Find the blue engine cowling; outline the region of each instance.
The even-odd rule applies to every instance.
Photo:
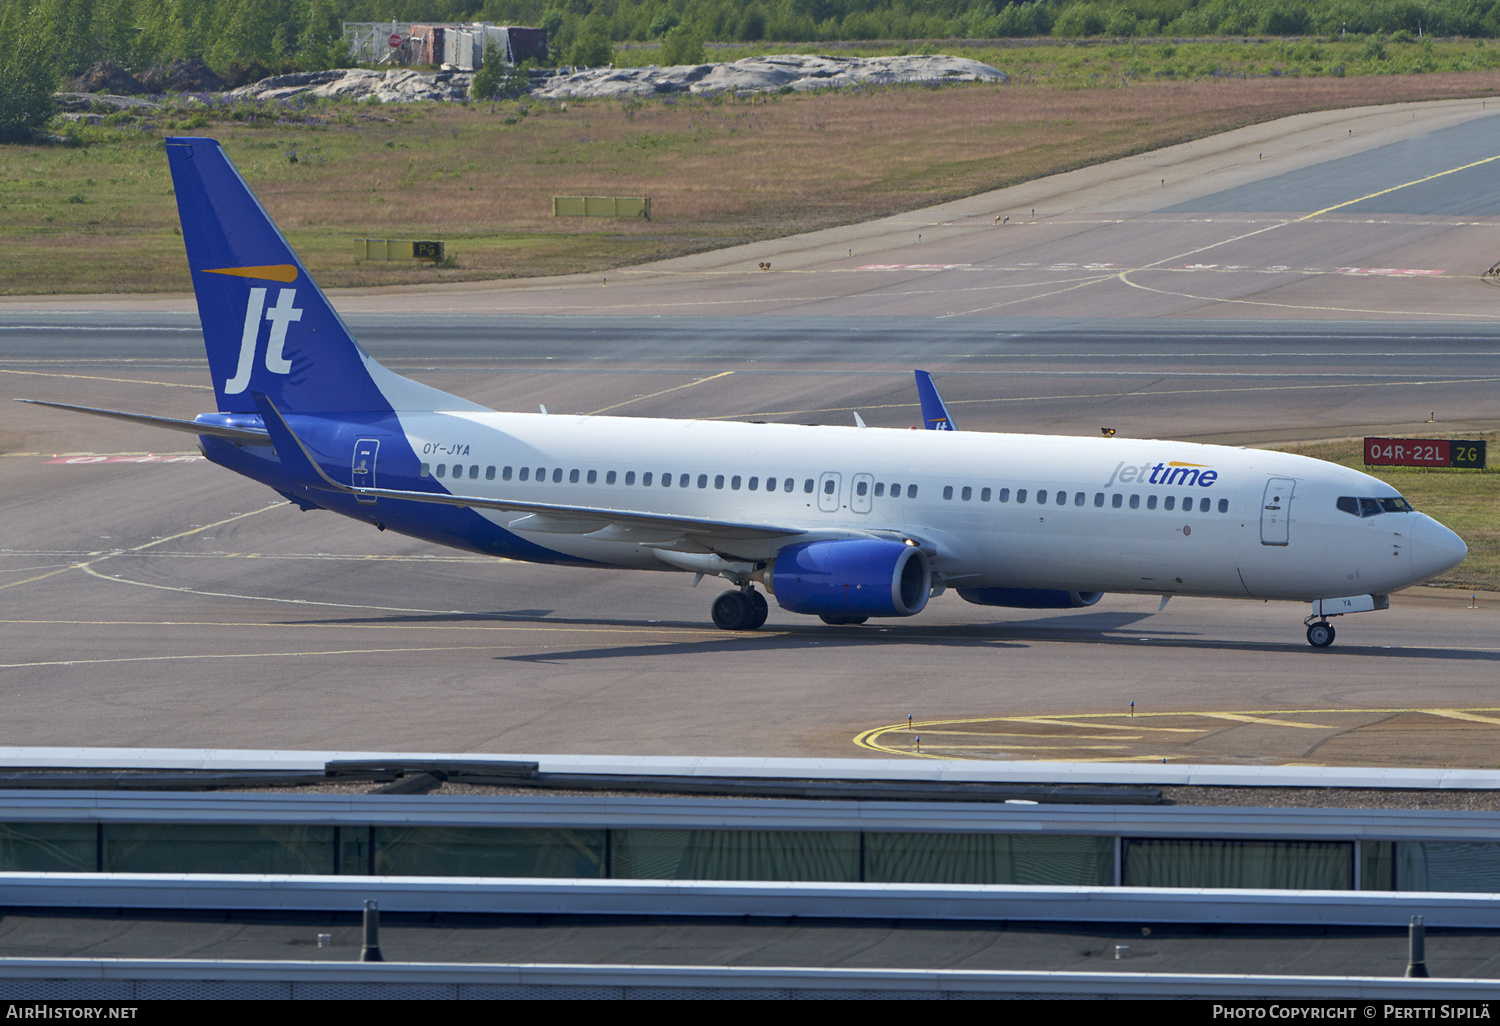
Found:
[[[924,609],[933,586],[928,558],[920,549],[899,542],[874,539],[856,539],[805,543],[781,549],[763,581],[782,608],[797,614],[868,617],[911,616]]]
[[[992,587],[986,588],[957,589],[959,596],[966,601],[974,604],[1034,609],[1052,609],[1079,608],[1093,605],[1099,601],[1103,593],[1037,589]]]

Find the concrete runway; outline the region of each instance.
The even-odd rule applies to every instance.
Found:
[[[1389,612],[1344,619],[1332,651],[1311,651],[1302,639],[1303,606],[1220,601],[1111,596],[1089,610],[1052,614],[974,607],[944,595],[917,619],[840,630],[777,611],[758,635],[724,635],[707,624],[713,582],[692,590],[689,576],[555,569],[469,557],[282,504],[273,493],[194,458],[189,438],[5,402],[0,410],[0,744],[853,756],[856,736],[913,717],[926,726],[925,756],[1492,766],[1499,735],[1497,608],[1486,596],[1396,596]],[[584,280],[335,295],[367,347],[395,369],[500,409],[779,420],[906,427],[917,419],[911,366],[933,370],[964,429],[1176,437],[1232,443],[1418,431],[1433,412],[1444,430],[1500,426],[1500,292],[1477,278],[1500,254],[1494,214],[1473,205],[1472,169],[1428,176],[1500,155],[1500,119],[1468,102],[1302,117],[882,222]],[[213,404],[191,304],[182,298],[0,301],[0,374],[12,395],[189,417]],[[1332,187],[1399,207],[1322,212]],[[916,747],[891,732],[871,736],[882,753]],[[1166,719],[1110,720],[1130,704]]]

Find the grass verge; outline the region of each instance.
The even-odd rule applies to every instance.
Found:
[[[1500,69],[1401,76],[1277,78],[1200,77],[1190,81],[1114,81],[1074,87],[1075,79],[963,85],[857,88],[812,94],[660,98],[646,101],[516,102],[408,106],[195,104],[145,120],[114,114],[98,125],[72,125],[68,144],[0,147],[0,242],[7,256],[0,294],[170,291],[188,288],[162,139],[167,134],[209,135],[219,139],[322,284],[333,286],[421,283],[586,272],[870,219],[1301,112],[1353,105],[1500,94]],[[354,238],[444,239],[455,266],[354,263]],[[651,196],[653,220],[553,218],[553,195]]]

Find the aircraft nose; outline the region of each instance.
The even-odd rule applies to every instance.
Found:
[[[1423,516],[1416,526],[1412,537],[1412,568],[1415,579],[1421,580],[1434,576],[1461,563],[1467,556],[1467,546],[1459,536],[1433,519]]]

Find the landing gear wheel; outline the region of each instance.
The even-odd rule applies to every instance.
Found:
[[[730,590],[723,593],[716,598],[711,608],[711,614],[715,625],[721,629],[739,631],[756,629],[764,622],[765,612],[760,609],[751,596],[754,592],[747,594],[738,590]],[[765,605],[762,598],[761,606]]]
[[[1310,645],[1317,648],[1326,648],[1333,643],[1336,633],[1334,627],[1326,622],[1318,622],[1307,626],[1307,639]]]
[[[820,619],[826,624],[833,626],[838,626],[859,625],[865,623],[869,617],[851,616],[839,616],[820,614]]]
[[[768,617],[769,610],[767,601],[763,595],[757,591],[752,590],[746,593],[752,608],[752,617],[747,629],[756,630],[764,625]]]

